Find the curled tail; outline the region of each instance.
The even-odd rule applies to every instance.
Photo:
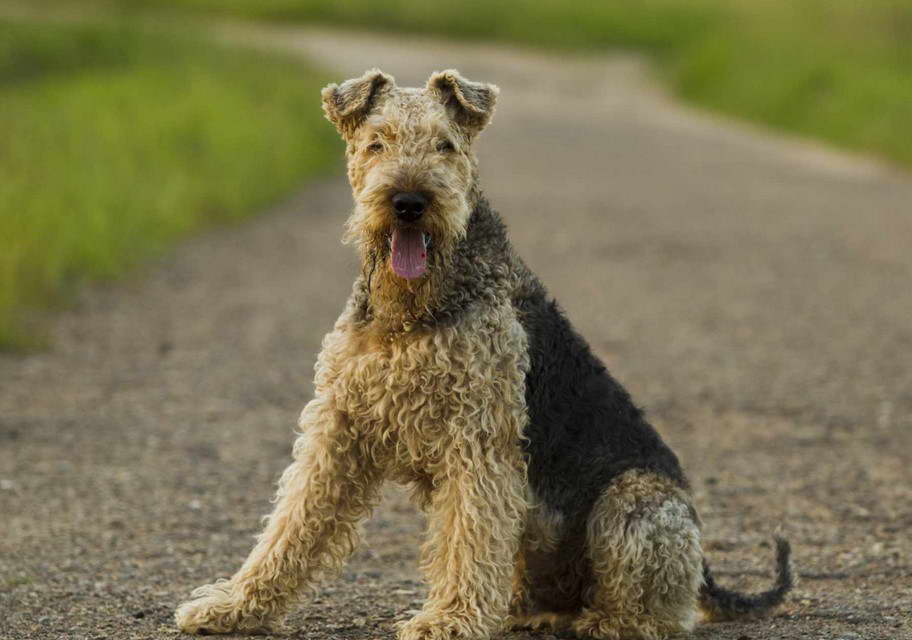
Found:
[[[701,608],[709,620],[714,621],[732,620],[739,618],[763,615],[781,603],[794,584],[790,561],[791,550],[788,541],[780,537],[776,537],[776,578],[773,588],[757,594],[744,594],[728,590],[718,586],[705,559],[703,563],[704,584],[701,588],[699,596]]]

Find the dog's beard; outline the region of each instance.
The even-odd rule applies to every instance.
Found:
[[[361,257],[363,274],[370,293],[370,304],[373,316],[385,324],[409,326],[423,319],[433,318],[434,310],[443,293],[453,253],[458,243],[465,235],[468,216],[466,198],[459,193],[443,194],[435,193],[431,205],[418,224],[403,227],[398,224],[390,205],[393,189],[387,188],[364,193],[356,200],[356,207],[346,225],[345,242],[357,245]],[[402,277],[402,256],[394,256],[394,245],[403,239],[403,229],[408,229],[407,233],[422,235],[405,239],[424,244],[423,264],[405,273],[416,277]],[[411,246],[408,250],[416,251],[419,247]]]

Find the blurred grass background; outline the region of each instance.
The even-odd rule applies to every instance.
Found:
[[[157,253],[188,232],[209,225],[236,220],[271,203],[299,185],[302,179],[339,162],[335,132],[323,120],[316,95],[326,79],[295,61],[252,51],[236,51],[186,35],[156,34],[129,24],[53,25],[0,21],[0,347],[24,347],[42,341],[35,310],[66,301],[79,283],[88,278],[108,278]]]
[[[702,106],[878,155],[912,166],[912,0],[499,0],[469,0],[445,3],[405,0],[119,0],[121,7],[170,7],[204,14],[215,13],[267,20],[350,25],[361,28],[435,34],[457,38],[494,39],[550,48],[591,50],[623,47],[648,52],[657,61],[660,72],[677,94]]]
[[[143,29],[150,15],[169,14],[205,21],[223,17],[334,25],[461,38],[498,40],[554,49],[591,51],[621,47],[647,52],[676,94],[698,105],[880,156],[912,167],[912,0],[514,0],[438,3],[414,0],[92,0],[80,3],[47,0],[46,6],[90,7],[120,17],[117,25],[57,26],[0,22],[0,280],[0,346],[23,345],[35,337],[29,311],[62,299],[84,278],[113,276],[193,229],[239,218],[262,208],[338,158],[332,129],[320,118],[317,91],[323,82],[316,71],[274,55],[225,48],[200,38]]]

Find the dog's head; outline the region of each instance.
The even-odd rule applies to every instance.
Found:
[[[364,258],[389,283],[411,291],[434,278],[434,272],[446,267],[447,255],[464,235],[475,197],[476,162],[472,148],[473,142],[492,117],[498,90],[496,86],[471,82],[453,70],[433,73],[424,88],[399,88],[392,77],[375,69],[358,78],[327,86],[322,93],[324,111],[347,144],[348,173],[356,206],[347,224],[346,239],[357,244]]]

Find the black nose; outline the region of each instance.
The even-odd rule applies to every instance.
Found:
[[[428,205],[428,200],[424,195],[414,192],[398,192],[392,198],[392,204],[398,218],[403,221],[408,222],[414,222],[421,218]]]

